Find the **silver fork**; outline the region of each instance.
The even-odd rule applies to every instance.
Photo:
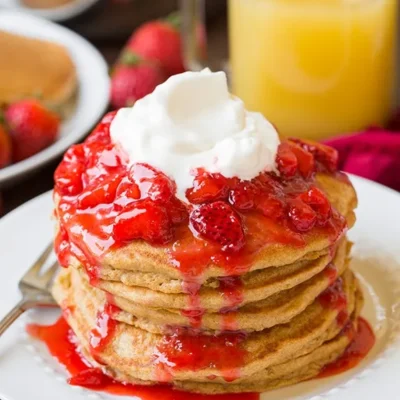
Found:
[[[31,308],[38,307],[55,307],[57,304],[51,294],[50,289],[55,273],[58,268],[58,263],[54,262],[45,272],[41,273],[42,268],[48,260],[52,251],[53,245],[51,242],[32,266],[20,280],[18,286],[22,296],[22,298],[16,306],[0,321],[0,337],[4,332],[22,313]]]

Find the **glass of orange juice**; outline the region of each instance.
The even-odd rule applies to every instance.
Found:
[[[249,109],[262,112],[278,129],[283,135],[318,139],[362,129],[372,125],[381,125],[386,122],[397,102],[396,56],[398,0],[229,0],[229,39],[231,84],[233,93],[243,99]],[[203,12],[204,2],[199,0],[181,0],[184,11],[184,41],[185,57],[189,67],[196,69],[205,66],[204,53],[196,40]]]

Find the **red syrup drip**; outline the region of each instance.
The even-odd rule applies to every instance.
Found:
[[[202,322],[202,318],[206,310],[201,306],[200,294],[201,284],[197,282],[189,281],[182,281],[182,289],[184,293],[188,294],[189,298],[187,309],[181,310],[181,314],[187,318],[191,327],[195,329],[201,328]]]
[[[336,281],[332,283],[329,287],[318,296],[318,299],[321,305],[325,308],[334,309],[339,312],[345,309],[347,305],[347,299],[343,289],[343,280],[339,277]]]
[[[96,326],[90,332],[89,337],[90,351],[98,362],[97,354],[102,352],[107,345],[112,339],[114,335],[118,322],[114,319],[116,312],[117,314],[120,310],[118,307],[110,303],[106,302],[104,305],[103,310],[98,311],[96,319]]]
[[[243,291],[244,289],[243,282],[241,277],[235,276],[229,277],[219,277],[219,290],[223,295],[226,306],[220,310],[222,320],[221,327],[221,331],[238,331],[237,315],[236,311],[238,307],[242,304],[244,299],[244,295]]]
[[[334,362],[323,367],[317,378],[323,378],[339,374],[349,370],[357,366],[368,354],[374,345],[376,340],[375,335],[369,323],[364,318],[358,317],[357,331],[355,333],[351,323],[351,328],[348,328],[348,324],[344,329],[344,333],[353,338],[352,341],[343,354]]]
[[[157,348],[154,361],[157,365],[160,372],[157,377],[165,376],[170,377],[174,375],[174,371],[185,370],[196,371],[206,369],[216,369],[223,378],[229,382],[236,379],[240,376],[240,369],[244,365],[247,352],[241,345],[247,336],[241,332],[226,332],[216,335],[211,335],[201,334],[191,329],[179,328],[175,328],[175,332],[169,335],[165,335],[162,342]]]
[[[62,316],[54,325],[44,326],[34,324],[30,324],[25,328],[31,336],[44,342],[53,356],[63,365],[72,376],[68,379],[68,384],[84,387],[88,389],[107,393],[117,395],[134,397],[141,400],[248,400],[260,400],[260,395],[256,393],[230,394],[222,395],[203,395],[175,390],[167,385],[144,386],[121,383],[104,374],[100,369],[91,367],[78,351],[76,346],[77,340],[73,332]]]

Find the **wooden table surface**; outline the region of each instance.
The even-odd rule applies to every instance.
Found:
[[[90,41],[103,55],[110,66],[118,56],[120,50],[130,35],[133,29],[145,21],[164,16],[177,8],[177,0],[153,0],[149,2],[145,0],[101,0],[92,10],[65,24],[69,28],[79,33]],[[4,215],[29,200],[53,188],[53,173],[61,159],[57,159],[43,168],[10,187],[1,191],[2,203],[0,210],[0,216]],[[220,56],[221,48],[225,46],[224,40],[226,27],[225,0],[214,0],[208,4],[209,40],[211,57]]]

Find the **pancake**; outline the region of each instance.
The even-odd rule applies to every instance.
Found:
[[[76,69],[70,55],[65,47],[53,42],[18,35],[4,31],[0,31],[0,49],[2,56],[2,62],[0,68],[0,103],[9,103],[26,98],[36,97],[47,106],[61,112],[73,101],[73,96],[77,89],[77,80]]]
[[[276,268],[271,268],[255,271],[242,277],[243,286],[241,295],[242,297],[240,304],[243,305],[264,299],[283,290],[289,289],[305,281],[324,269],[331,260],[331,256],[327,255],[311,262],[298,262],[292,265]],[[190,295],[183,293],[181,288],[181,293],[168,293],[152,290],[146,287],[134,286],[129,286],[120,282],[100,280],[97,286],[106,291],[139,305],[148,306],[155,308],[186,309],[190,303]],[[218,311],[229,305],[226,298],[219,288],[205,288],[203,286],[198,295],[198,306],[209,311]],[[345,261],[347,245],[344,239],[340,244],[333,260],[333,264],[341,269]]]
[[[337,323],[337,318],[341,310],[325,306],[317,299],[301,313],[285,324],[275,326],[272,328],[246,335],[240,344],[245,354],[237,383],[262,370],[312,352],[325,342],[334,338],[340,331],[342,327]],[[96,353],[96,360],[112,368],[140,380],[159,381],[163,379],[159,374],[157,363],[154,358],[163,342],[164,336],[121,322],[116,322],[116,327],[110,342],[105,345],[101,352]],[[70,268],[61,273],[54,285],[53,293],[58,302],[72,311],[66,314],[67,320],[77,336],[83,348],[89,349],[90,332],[96,327],[96,318],[100,308],[96,299],[103,295],[100,290],[95,288],[87,292],[85,285],[79,285],[79,280],[73,279],[72,275],[79,276],[74,269]],[[184,381],[207,382],[210,375],[216,375],[214,382],[225,383],[224,376],[226,372],[211,366],[202,369],[169,371],[173,376],[173,381]],[[347,313],[351,316],[355,306],[355,298],[356,282],[353,275],[349,270],[342,275],[343,281],[343,289],[347,299]]]
[[[327,175],[318,174],[318,182],[332,202],[332,206],[342,215],[346,217],[347,228],[339,232],[335,232],[330,236],[326,234],[326,229],[315,228],[302,236],[302,242],[296,245],[271,241],[269,245],[268,237],[264,237],[266,245],[254,255],[254,258],[249,265],[243,267],[243,271],[253,271],[270,267],[276,267],[291,264],[302,259],[308,254],[325,252],[327,255],[331,246],[335,244],[338,239],[343,236],[348,228],[352,227],[355,221],[355,216],[353,211],[357,204],[357,198],[353,186],[342,179]],[[101,267],[123,270],[161,274],[176,279],[182,279],[182,272],[174,265],[171,246],[154,246],[142,240],[135,240],[121,247],[106,252],[99,261]],[[210,278],[229,275],[226,270],[210,262],[201,274],[194,277],[202,282]],[[251,219],[256,226],[262,219],[262,223],[258,228],[260,234],[268,236],[268,219],[259,215],[246,215],[245,218]],[[68,264],[79,267],[79,261],[71,257]],[[270,230],[280,229],[274,224]],[[201,239],[196,240],[201,243]]]

